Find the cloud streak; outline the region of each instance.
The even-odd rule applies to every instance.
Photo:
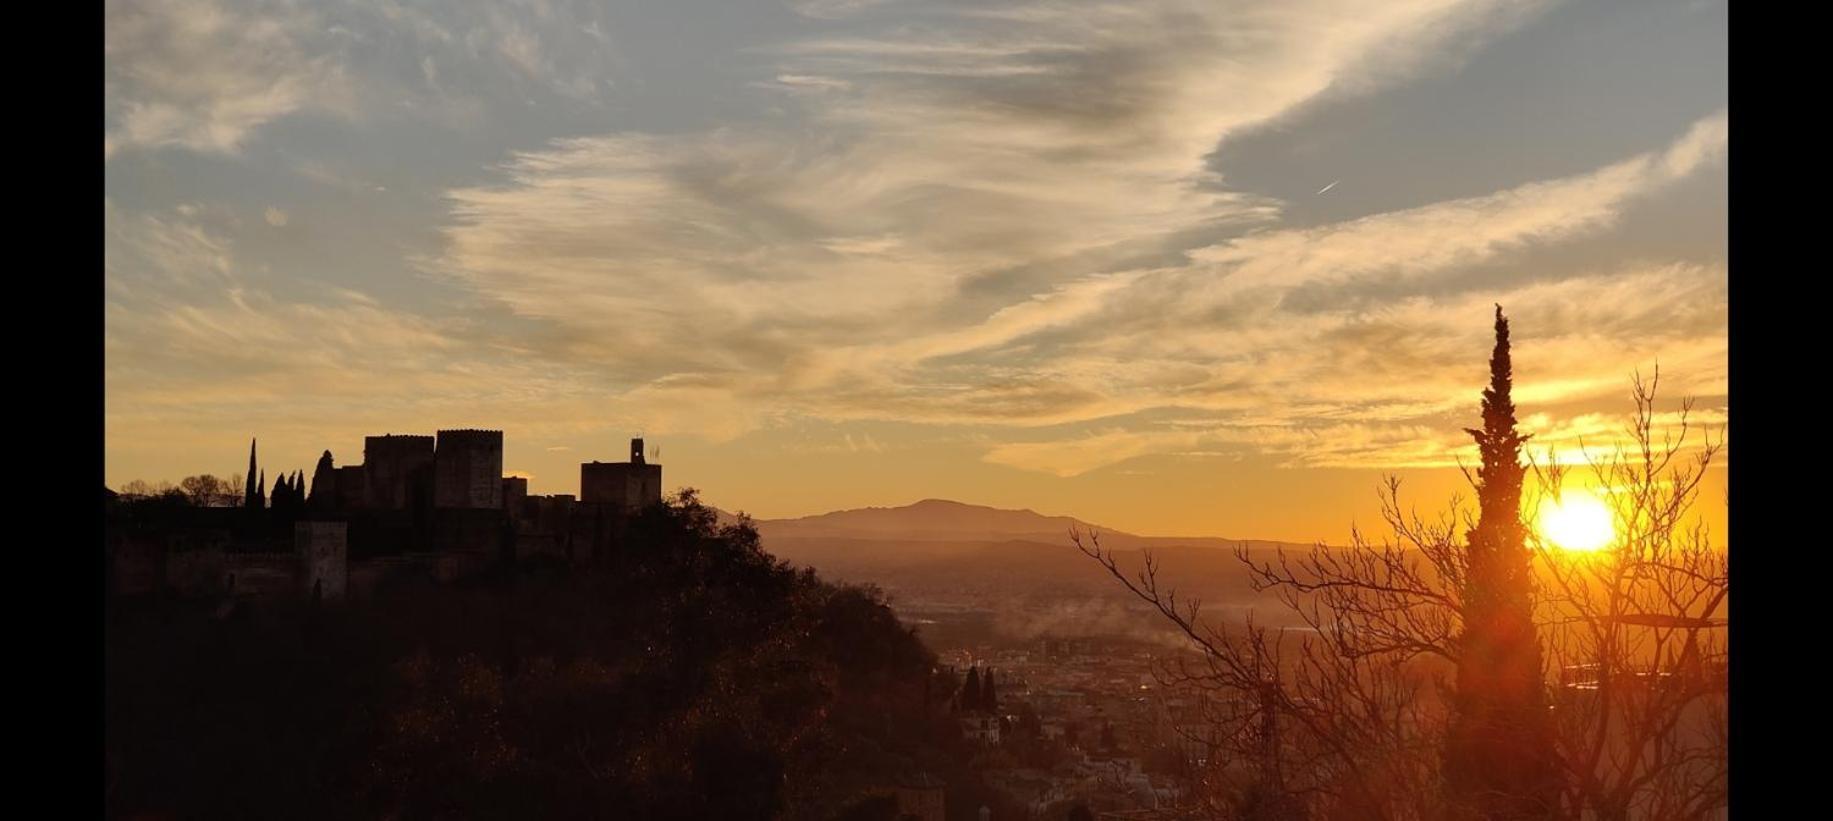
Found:
[[[1722,258],[1612,247],[1614,233],[1676,188],[1723,170],[1729,115],[1722,109],[1572,173],[1506,181],[1479,195],[1385,203],[1358,186],[1299,184],[1291,202],[1240,186],[1219,145],[1303,126],[1306,115],[1454,67],[1553,4],[1466,0],[961,4],[843,0],[787,4],[804,33],[736,54],[756,71],[726,79],[748,106],[711,124],[648,129],[619,108],[621,17],[567,3],[334,6],[169,0],[109,8],[108,162],[162,148],[233,159],[290,116],[332,116],[364,135],[384,122],[501,123],[553,104],[566,113],[560,136],[506,138],[493,166],[431,183],[294,161],[320,188],[422,202],[436,250],[401,252],[415,291],[274,276],[262,260],[328,224],[306,198],[272,197],[233,213],[217,202],[131,209],[106,201],[110,427],[152,439],[198,418],[296,419],[362,409],[352,426],[434,417],[498,418],[563,453],[581,433],[621,426],[718,442],[807,422],[827,425],[807,450],[867,458],[912,447],[852,424],[895,422],[982,443],[981,464],[1073,478],[1152,458],[1257,458],[1293,468],[1451,466],[1467,448],[1458,431],[1473,411],[1494,301],[1517,319],[1519,398],[1549,443],[1594,430],[1633,368],[1654,362],[1723,412],[1727,272]]]
[[[257,12],[245,6],[208,0],[149,0],[145,2],[109,2],[105,8],[106,108],[110,124],[105,134],[105,157],[123,148],[178,146],[198,151],[235,153],[252,131],[276,119],[304,109],[347,111],[352,103],[352,81],[334,55],[310,52],[304,40],[323,25],[317,14],[296,4],[271,4]]]

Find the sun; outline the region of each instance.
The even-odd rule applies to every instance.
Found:
[[[1588,552],[1602,550],[1616,538],[1612,512],[1609,507],[1592,495],[1583,491],[1568,491],[1562,493],[1557,501],[1548,500],[1541,505],[1538,524],[1541,534],[1553,544],[1568,551]]]

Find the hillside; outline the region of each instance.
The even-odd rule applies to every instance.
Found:
[[[997,589],[1019,594],[1047,591],[1055,595],[1102,595],[1114,592],[1114,581],[1073,545],[1071,533],[1097,534],[1103,547],[1119,551],[1123,565],[1133,566],[1142,550],[1152,550],[1167,571],[1213,592],[1236,593],[1244,579],[1235,552],[1244,547],[1252,554],[1309,549],[1303,544],[1207,537],[1155,537],[1129,533],[1066,516],[1047,516],[1031,510],[1002,509],[941,499],[928,499],[900,507],[868,507],[795,518],[753,520],[763,543],[772,554],[836,578],[897,588],[931,588],[969,592]],[[720,511],[721,522],[736,521],[736,516]]]
[[[932,699],[935,657],[872,591],[838,585],[780,563],[745,529],[723,529],[691,498],[648,510],[631,522],[623,551],[600,566],[565,568],[537,561],[451,585],[408,586],[334,606],[287,600],[249,602],[219,619],[215,601],[147,600],[110,607],[106,640],[106,799],[111,817],[700,818],[834,818],[914,777],[946,783],[949,819],[970,819],[982,803],[1012,814],[972,771],[958,727]]]
[[[1127,550],[1183,547],[1231,550],[1245,544],[1252,550],[1283,547],[1302,548],[1310,545],[1212,537],[1172,537],[1139,535],[1066,516],[1044,515],[1028,509],[1006,509],[933,498],[898,507],[867,507],[794,518],[753,520],[760,534],[771,545],[780,541],[814,539],[868,541],[895,541],[908,547],[921,542],[948,542],[953,543],[1014,541],[1050,545],[1069,545],[1070,532],[1098,533],[1104,546]],[[732,514],[720,511],[722,522],[736,519]]]

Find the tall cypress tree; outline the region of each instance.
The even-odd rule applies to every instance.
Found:
[[[961,696],[961,709],[968,711],[977,710],[980,706],[980,678],[977,667],[970,667],[966,677]]]
[[[248,471],[246,475],[246,485],[244,491],[244,508],[260,508],[260,491],[257,482],[257,467],[256,450],[257,442],[256,438],[251,438],[251,446]]]
[[[1465,429],[1475,438],[1481,457],[1477,485],[1480,508],[1477,524],[1469,533],[1453,720],[1445,750],[1445,780],[1454,810],[1463,816],[1490,819],[1541,819],[1557,817],[1559,773],[1551,721],[1546,708],[1541,652],[1532,618],[1531,561],[1519,502],[1525,473],[1519,450],[1526,438],[1516,431],[1508,321],[1497,305],[1490,385],[1483,393],[1483,430]]]

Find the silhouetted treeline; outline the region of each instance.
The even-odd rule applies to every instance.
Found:
[[[116,606],[106,634],[107,799],[111,815],[190,817],[829,818],[878,814],[884,802],[871,796],[920,773],[947,781],[951,817],[967,817],[990,797],[969,771],[956,723],[924,698],[934,657],[870,589],[830,585],[767,555],[749,525],[720,528],[689,491],[675,504],[652,507],[634,518],[625,555],[592,571],[525,567],[461,585],[395,589],[337,607],[272,601],[234,610],[208,603]]]

